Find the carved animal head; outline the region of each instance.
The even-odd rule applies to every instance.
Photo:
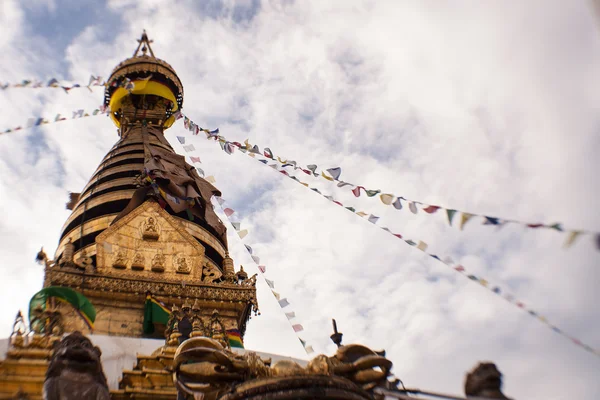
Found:
[[[108,388],[107,382],[102,367],[101,360],[101,352],[99,348],[93,345],[91,341],[80,332],[76,331],[56,342],[48,368],[46,375],[46,380],[60,376],[62,371],[67,370],[89,374],[100,384]]]
[[[494,398],[507,398],[501,393],[502,379],[502,375],[494,363],[488,362],[484,362],[478,364],[472,371],[467,374],[465,382],[465,394],[468,396],[484,396],[489,397],[493,395],[500,395],[503,397],[491,397]]]

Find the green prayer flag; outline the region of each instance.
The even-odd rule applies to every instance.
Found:
[[[456,212],[457,211],[452,209],[448,209],[446,210],[449,223],[450,227],[452,224],[452,220]]]
[[[155,329],[154,324],[157,323],[167,325],[168,321],[170,317],[170,313],[167,308],[158,302],[157,300],[150,296],[148,296],[145,303],[143,326],[143,332],[146,334],[150,334],[154,333]]]

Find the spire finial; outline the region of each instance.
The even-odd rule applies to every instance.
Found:
[[[338,332],[336,320],[334,319],[332,319],[333,328],[334,332],[330,337],[332,341],[336,344],[338,348],[340,347],[342,342],[342,338],[343,334],[339,332]]]
[[[154,54],[151,48],[150,43],[154,43],[152,42],[154,41],[149,39],[145,30],[144,28],[142,35],[140,39],[137,39],[138,45],[138,46],[135,51],[133,57],[136,57],[141,47],[142,55],[142,56],[146,56],[146,51],[150,51],[151,56],[155,58]]]

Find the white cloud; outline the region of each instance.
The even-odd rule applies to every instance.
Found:
[[[600,147],[599,97],[600,39],[588,2],[546,2],[469,4],[377,2],[262,2],[259,8],[248,2],[211,2],[213,8],[195,6],[194,2],[140,4],[110,1],[107,8],[121,17],[110,27],[103,23],[88,26],[73,38],[63,54],[36,50],[37,36],[28,37],[27,16],[15,1],[2,3],[7,12],[0,49],[13,57],[2,61],[3,81],[48,76],[47,66],[67,65],[62,77],[85,82],[90,74],[107,75],[117,62],[129,56],[143,27],[155,41],[154,52],[175,67],[185,85],[184,109],[191,118],[209,128],[219,127],[230,140],[250,140],[300,162],[343,167],[342,178],[410,198],[495,216],[545,222],[561,221],[568,227],[600,230],[600,217],[593,207],[600,191],[598,151]],[[206,173],[216,175],[217,185],[251,232],[245,241],[253,246],[282,296],[287,296],[305,328],[304,336],[320,351],[332,353],[330,318],[335,317],[346,341],[386,349],[405,385],[461,394],[464,372],[480,360],[495,360],[506,377],[506,393],[513,398],[596,398],[600,390],[595,374],[599,361],[526,314],[409,246],[277,173],[240,154],[228,156],[200,137],[189,137],[199,151]],[[569,251],[561,249],[565,235],[508,225],[497,231],[472,220],[462,232],[447,226],[441,213],[429,216],[394,209],[302,174],[301,178],[345,203],[381,216],[380,223],[407,236],[426,241],[434,254],[451,256],[474,273],[504,287],[559,326],[597,348],[598,254],[589,238],[581,237]],[[41,129],[0,136],[0,209],[10,211],[0,220],[1,254],[7,278],[2,283],[0,325],[7,333],[14,314],[41,285],[42,271],[32,260],[42,242],[51,252],[68,212],[63,209],[67,190],[79,191],[117,136],[106,117],[49,125]],[[52,115],[83,107],[92,108],[101,102],[101,93],[19,90],[3,91],[1,128],[27,121],[30,114]],[[262,315],[250,321],[246,339],[248,348],[302,357],[303,350],[263,281],[258,287]],[[230,237],[234,259],[254,274],[256,268],[235,237]],[[177,125],[166,134],[171,141],[184,130]]]

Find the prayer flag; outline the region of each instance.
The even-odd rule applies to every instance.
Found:
[[[368,218],[368,221],[374,224],[379,220],[379,217],[371,214]]]
[[[429,206],[423,209],[423,211],[428,212],[426,213],[432,214],[436,212],[440,207],[438,206],[433,205],[429,205]]]
[[[368,197],[372,197],[380,193],[382,191],[378,190],[365,190],[366,193]]]
[[[224,211],[225,215],[228,217],[232,215],[235,211],[233,209],[229,208],[225,208]]]
[[[204,171],[201,168],[197,167],[196,169],[201,177],[204,177],[205,175]]]
[[[355,187],[352,191],[355,196],[355,197],[359,197],[360,195],[360,189],[363,188],[361,189],[365,190],[364,187],[360,186],[356,186],[358,187]]]
[[[452,226],[452,220],[456,212],[456,210],[450,209],[446,209],[447,216],[448,220],[450,226]]]
[[[290,305],[288,304],[290,304],[286,298],[282,299],[278,301],[281,308],[285,308],[286,307]]]
[[[264,156],[272,159],[274,158],[273,155],[272,151],[268,148],[265,148],[263,152]]]
[[[303,331],[303,326],[300,324],[294,324],[292,327],[295,332],[299,332]]]
[[[566,248],[570,247],[581,233],[580,231],[570,231],[568,235],[563,247]]]
[[[352,186],[352,184],[345,182],[341,181],[336,185],[341,188],[341,187],[348,186]]]
[[[201,163],[201,159],[200,158],[195,156],[191,156],[190,158],[193,164],[194,163]]]
[[[241,226],[240,222],[231,222],[232,225],[236,231],[239,231]]]
[[[249,231],[245,229],[243,230],[238,232],[238,237],[239,235],[240,239],[243,239],[246,235],[247,237],[248,232]]]
[[[274,291],[272,291],[272,293],[277,300],[279,301],[280,299],[280,294]]]
[[[464,226],[474,215],[472,214],[463,212],[461,216],[460,227],[461,231],[462,230]]]
[[[464,272],[465,270],[465,268],[463,266],[459,265],[453,268],[455,269],[455,270],[459,272]]]
[[[195,149],[195,147],[191,144],[189,145],[184,145],[183,147],[186,152],[194,151]]]
[[[260,262],[260,260],[258,256],[254,255],[251,256],[253,260],[256,264],[259,264]]]
[[[260,272],[264,274],[266,271],[266,266],[262,265],[259,265],[258,268]]]
[[[396,208],[398,210],[402,209],[402,206],[401,199],[405,199],[403,197],[399,197],[394,201],[393,205],[395,209]]]
[[[387,205],[391,205],[394,200],[394,196],[391,194],[381,194],[380,197],[381,201],[385,204]]]
[[[274,281],[270,280],[265,278],[265,280],[268,286],[272,289],[274,288]]]
[[[425,242],[421,241],[420,240],[417,246],[418,249],[425,252],[428,246]]]
[[[288,319],[292,319],[295,318],[295,312],[293,311],[291,312],[285,313],[285,314]]]
[[[178,141],[182,144],[185,144],[185,137],[179,136],[177,136]]]
[[[322,170],[321,176],[327,180],[331,181],[335,180],[333,178],[326,175],[325,175],[323,171]]]
[[[312,165],[307,165],[307,167],[311,172],[312,170],[313,175],[316,176],[317,176],[316,169],[317,169],[317,165],[311,164]]]
[[[494,217],[483,216],[485,217],[484,225],[499,225],[499,219]]]
[[[314,352],[314,350],[312,346],[310,345],[305,347],[305,352],[306,350],[307,354],[310,354]]]
[[[338,180],[341,174],[341,168],[339,167],[334,167],[336,168],[331,168],[327,169],[327,172],[332,176],[334,180]]]
[[[235,348],[244,348],[242,339],[240,331],[236,329],[231,329],[226,331],[228,340],[230,347]]]
[[[250,254],[252,255],[253,251],[251,247],[249,245],[245,244],[244,245],[245,247],[249,253]]]
[[[409,202],[409,209],[413,214],[417,214],[417,208],[414,202],[410,201],[412,202]]]

